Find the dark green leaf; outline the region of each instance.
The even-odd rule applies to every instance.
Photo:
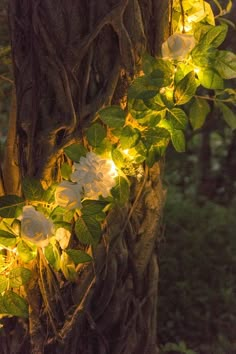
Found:
[[[22,186],[23,192],[25,199],[30,200],[42,200],[44,194],[44,190],[39,180],[32,178],[29,177],[25,177],[22,182]]]
[[[83,251],[82,250],[68,249],[66,252],[76,265],[82,263],[90,262],[92,261],[92,257]]]
[[[9,274],[9,286],[12,288],[18,288],[23,285],[30,281],[31,276],[31,272],[29,269],[22,267],[18,267],[12,269]]]
[[[27,318],[28,316],[28,305],[26,301],[20,296],[12,291],[7,291],[2,297],[0,302],[2,302],[7,314],[20,317]]]
[[[15,235],[12,234],[6,231],[2,230],[0,230],[0,245],[7,247],[11,247],[15,246],[16,242],[16,238]]]
[[[220,110],[222,113],[223,118],[228,125],[229,125],[232,130],[236,129],[236,114],[225,104],[221,102],[217,102],[217,105]]]
[[[113,128],[119,128],[123,127],[125,123],[126,115],[125,111],[120,108],[120,106],[114,106],[116,105],[112,106],[106,107],[98,112],[99,115],[101,119],[108,127]]]
[[[75,232],[77,237],[81,243],[86,244],[97,245],[101,236],[101,228],[100,223],[96,220],[95,216],[83,215],[76,221],[75,228]]]
[[[1,196],[0,199],[0,216],[6,218],[13,218],[17,216],[17,209],[18,207],[22,207],[25,203],[24,199],[18,196],[14,195],[8,195],[4,196]]]
[[[82,204],[82,206],[81,213],[84,215],[95,215],[101,212],[105,207],[108,203],[106,201],[94,200],[84,200]]]
[[[106,130],[102,125],[98,123],[93,123],[88,129],[86,133],[86,136],[88,140],[89,144],[95,147],[99,146],[103,140],[106,136]]]
[[[78,163],[79,162],[81,157],[86,155],[87,151],[83,145],[77,144],[73,144],[65,148],[64,149],[65,154],[73,161]]]

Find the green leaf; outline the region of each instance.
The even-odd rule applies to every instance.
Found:
[[[106,130],[102,125],[98,123],[93,123],[88,129],[86,133],[86,136],[88,140],[89,144],[95,147],[99,146],[103,140],[106,136]]]
[[[178,108],[174,108],[170,110],[169,110],[167,114],[167,117],[173,127],[173,128],[178,129],[185,129],[187,125],[187,121],[188,121],[186,114],[182,109]]]
[[[25,199],[30,200],[42,200],[44,193],[45,192],[39,180],[29,177],[25,177],[22,182],[23,196],[24,194]]]
[[[2,303],[5,309],[6,313],[10,315],[17,316],[25,318],[29,317],[28,316],[28,305],[26,301],[20,296],[12,291],[7,291],[1,298],[0,304],[1,303]]]
[[[60,252],[58,247],[57,244],[51,243],[49,243],[47,247],[45,247],[44,253],[46,258],[51,266],[57,271],[60,269]]]
[[[182,131],[180,130],[176,130],[172,132],[171,136],[171,140],[174,147],[177,152],[184,152],[185,150],[185,137]]]
[[[125,164],[125,158],[122,152],[118,149],[113,149],[111,153],[112,159],[114,163],[117,167],[117,168],[121,169]]]
[[[52,184],[49,188],[44,191],[43,200],[48,203],[53,203],[55,200],[55,192],[57,185],[58,184]]]
[[[15,235],[12,234],[6,231],[2,230],[0,230],[0,245],[7,247],[11,247],[15,246],[16,242],[16,238]]]
[[[70,179],[70,176],[72,172],[72,170],[71,166],[67,163],[63,163],[61,166],[61,175],[63,179],[68,180]]]
[[[195,75],[194,71],[190,71],[181,81],[180,80],[177,84],[174,91],[174,96],[176,105],[182,105],[187,103],[194,95],[198,86],[197,81],[196,83]]]
[[[32,244],[29,246],[26,242],[22,240],[17,245],[17,252],[19,256],[22,261],[22,262],[27,263],[36,258],[37,254],[37,246]]]
[[[222,114],[223,118],[225,121],[229,126],[232,130],[236,129],[236,114],[225,104],[221,102],[217,102],[217,106],[220,110]]]
[[[116,186],[111,189],[111,193],[114,198],[118,204],[122,206],[123,205],[129,200],[130,191],[130,187],[128,182],[124,177],[118,176],[115,178],[116,182]]]
[[[158,127],[154,128],[150,128],[144,131],[143,135],[145,140],[144,140],[147,147],[149,148],[153,145],[156,145],[164,139],[168,139],[169,137],[169,133],[165,128],[161,127]]]
[[[4,275],[0,275],[0,294],[2,293],[7,289],[8,285],[8,280],[6,276]],[[0,307],[0,314],[1,312],[1,305]]]
[[[192,58],[194,65],[201,67],[206,67],[213,66],[214,68],[214,63],[217,51],[219,51],[217,49],[210,47],[210,49],[207,45],[204,49],[200,44],[196,46],[195,46],[191,53]]]
[[[203,37],[200,43],[201,43],[201,46],[207,47],[205,46],[211,47],[209,46],[217,48],[220,44],[222,44],[225,39],[227,34],[228,28],[226,25],[220,25],[216,26],[213,26]]]
[[[120,106],[116,106],[114,105],[112,106],[106,107],[98,112],[99,115],[101,120],[109,127],[112,128],[119,128],[123,127],[125,123],[126,115],[125,111],[120,108]]]
[[[61,256],[60,265],[62,271],[66,279],[72,282],[76,281],[77,277],[77,275],[74,262],[72,260],[67,253],[63,251]]]
[[[202,86],[208,89],[222,89],[224,88],[224,84],[223,80],[219,74],[213,69],[209,69],[211,68],[203,70],[203,69],[199,71],[198,76],[200,83]]]
[[[83,145],[79,144],[73,144],[69,146],[65,148],[64,147],[64,151],[68,158],[69,158],[73,161],[79,163],[80,159],[82,156],[86,156],[87,151]]]
[[[236,54],[233,53],[229,51],[218,51],[216,57],[215,63],[214,65],[215,69],[219,72],[220,76],[225,79],[229,79],[236,78]]]
[[[9,274],[9,286],[12,288],[18,288],[23,285],[27,283],[30,279],[32,274],[30,270],[26,268],[22,267],[18,267],[12,269]]]
[[[83,215],[76,221],[75,228],[75,232],[78,239],[81,243],[86,244],[90,244],[96,246],[100,239],[101,235],[101,228],[100,224],[96,219],[94,216],[87,215]]]
[[[73,261],[75,264],[75,265],[83,263],[90,262],[93,260],[92,257],[83,251],[81,250],[70,249],[66,250],[66,252]]]
[[[127,127],[124,127],[121,133],[120,140],[121,147],[124,149],[127,149],[135,146],[138,142],[140,138],[140,134],[138,130],[137,129],[130,126],[125,126]]]
[[[81,214],[89,216],[94,215],[95,215],[101,212],[105,207],[108,203],[106,201],[94,200],[84,200],[82,204]]]
[[[202,127],[205,121],[207,116],[210,111],[210,107],[208,103],[205,99],[197,98],[195,98],[195,99],[190,107],[189,116],[190,122],[194,130],[198,129]]]
[[[155,96],[158,92],[161,87],[166,86],[169,84],[165,81],[167,81],[164,77],[163,73],[160,71],[156,71],[146,76],[139,77],[135,79],[128,91],[128,98],[131,99],[149,99]]]
[[[18,207],[22,207],[25,203],[24,199],[18,196],[14,195],[8,195],[4,196],[1,196],[0,199],[0,216],[6,218],[12,218],[17,217],[17,211]]]

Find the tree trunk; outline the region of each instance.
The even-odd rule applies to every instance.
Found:
[[[33,176],[39,178],[46,185],[60,178],[58,168],[63,160],[63,148],[83,139],[83,132],[93,119],[100,108],[110,104],[119,104],[125,107],[127,88],[134,76],[138,75],[142,52],[146,50],[152,54],[157,54],[168,27],[168,2],[153,0],[105,0],[101,1],[63,0],[9,0],[9,13],[17,103],[17,135],[20,176]],[[65,284],[59,290],[58,277],[43,261],[42,254],[33,266],[35,276],[27,290],[27,296],[30,304],[29,333],[22,347],[14,348],[14,353],[27,353],[140,354],[158,354],[157,339],[157,287],[158,283],[157,240],[160,229],[162,212],[165,196],[161,180],[161,164],[156,164],[152,169],[146,168],[141,182],[132,182],[132,195],[130,201],[125,208],[112,211],[108,216],[103,238],[96,250],[94,265],[82,266],[78,272],[78,282],[74,284]],[[10,348],[9,342],[13,337],[9,337],[5,347]]]

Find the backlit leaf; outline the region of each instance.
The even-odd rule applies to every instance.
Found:
[[[177,152],[184,152],[185,150],[185,137],[182,131],[180,130],[175,130],[171,135],[171,140],[174,147]]]
[[[205,99],[197,98],[195,98],[190,108],[189,116],[190,122],[194,130],[198,129],[202,127],[205,121],[207,116],[210,111],[210,107],[208,103]]]
[[[13,247],[16,243],[16,239],[15,235],[12,234],[6,231],[2,230],[0,230],[0,245],[7,247]]]
[[[175,103],[178,105],[182,105],[187,103],[194,95],[198,86],[197,81],[196,83],[195,75],[194,71],[190,71],[181,81],[180,80],[177,84],[175,88],[174,93]]]
[[[29,246],[26,242],[22,240],[17,245],[17,252],[21,260],[25,263],[27,263],[34,259],[37,255],[37,246],[32,244]]]
[[[30,280],[31,276],[31,272],[29,269],[22,267],[18,267],[12,269],[9,274],[9,286],[12,288],[18,288],[23,285],[27,283]]]
[[[198,77],[201,85],[206,88],[209,89],[223,89],[224,87],[224,82],[221,76],[213,69],[206,69],[204,70],[200,70],[199,74],[198,72]]]
[[[18,207],[23,207],[23,206],[25,203],[24,199],[18,196],[14,195],[7,195],[5,196],[1,196],[0,199],[0,216],[6,218],[13,218],[17,216],[17,211]]]

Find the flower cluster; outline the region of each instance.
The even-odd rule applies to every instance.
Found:
[[[92,152],[88,152],[85,157],[81,157],[79,163],[74,163],[74,170],[71,176],[71,181],[64,181],[60,183],[56,190],[55,197],[56,203],[61,206],[70,210],[77,208],[81,208],[81,198],[87,198],[97,200],[101,196],[105,198],[110,194],[110,190],[115,184],[115,178],[117,173],[113,163],[111,160],[103,159]]]

